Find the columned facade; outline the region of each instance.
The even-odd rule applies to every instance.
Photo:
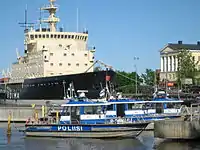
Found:
[[[168,56],[161,56],[161,72],[173,72],[177,71],[178,65],[178,57],[177,59],[176,55],[170,55]]]

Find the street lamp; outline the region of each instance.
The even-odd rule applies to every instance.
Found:
[[[137,96],[137,67],[136,62],[134,66],[135,68],[135,93]],[[140,60],[139,59],[139,57],[134,57],[134,61]]]
[[[166,62],[165,61],[166,65],[165,68],[166,66],[165,79],[165,89],[166,95],[167,93],[168,84],[167,86],[168,81],[167,83],[168,77],[168,62],[169,64],[168,57],[168,52],[164,52],[166,59],[165,58]]]

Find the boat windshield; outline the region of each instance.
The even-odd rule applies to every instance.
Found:
[[[99,114],[104,113],[104,107],[102,106],[85,106],[84,109],[84,114]]]

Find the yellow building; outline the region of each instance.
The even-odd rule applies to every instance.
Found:
[[[197,44],[183,44],[182,41],[178,41],[178,43],[168,43],[165,47],[160,50],[160,70],[161,68],[160,77],[161,81],[165,80],[166,79],[169,81],[173,82],[177,80],[176,76],[176,72],[178,68],[178,61],[177,56],[180,50],[184,49],[188,50],[192,53],[193,59],[196,61],[194,62],[200,61],[200,43],[198,40]],[[200,63],[198,63],[197,67],[199,67],[196,69],[200,69]]]

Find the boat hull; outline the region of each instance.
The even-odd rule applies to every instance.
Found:
[[[6,99],[14,99],[35,100],[42,100],[40,99],[49,100],[56,100],[63,99],[67,96],[66,94],[70,83],[73,83],[75,90],[75,91],[80,90],[88,90],[88,93],[85,93],[88,98],[95,98],[99,97],[99,94],[102,89],[102,87],[105,87],[106,77],[107,74],[111,77],[110,79],[113,84],[114,82],[115,76],[115,72],[110,70],[108,71],[101,71],[84,73],[69,75],[56,76],[52,77],[47,77],[32,79],[25,79],[23,83],[7,83],[6,86]],[[1,89],[5,89],[5,85],[1,84]],[[5,96],[1,96],[1,98],[5,99]]]
[[[80,125],[26,125],[25,134],[26,136],[39,137],[51,137],[70,138],[108,138],[125,137],[123,138],[131,137],[133,138],[140,134],[143,130],[147,127],[148,123],[136,123],[132,124],[113,124],[85,125],[86,124]]]

